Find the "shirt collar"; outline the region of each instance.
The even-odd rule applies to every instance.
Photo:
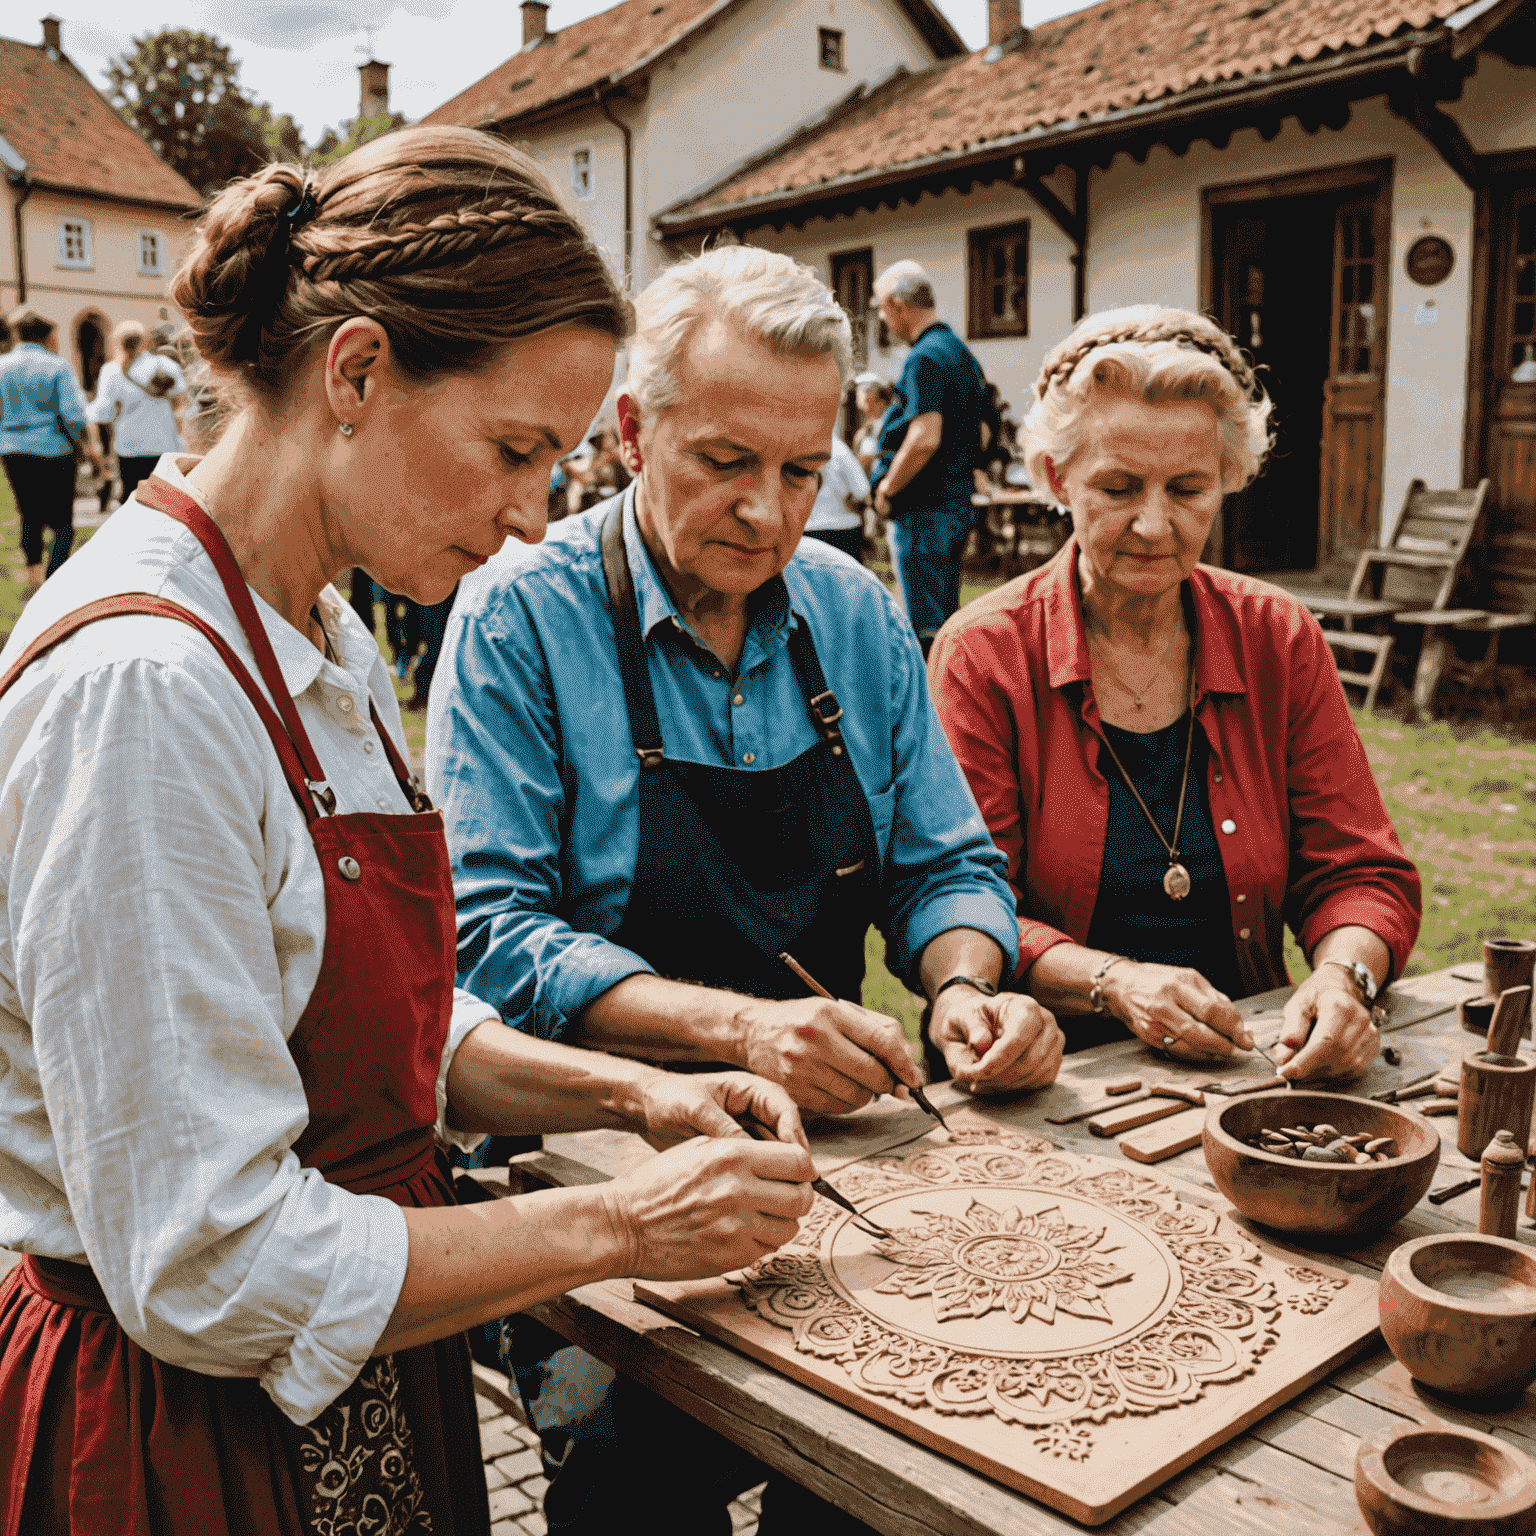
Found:
[[[622,492],[623,533],[642,636],[648,639],[659,624],[691,636],[639,532],[635,501],[639,482],[637,478]],[[748,650],[756,640],[760,650],[768,650],[776,633],[781,639],[788,632],[791,618],[789,596],[782,574],[773,578],[749,597]],[[746,649],[741,662],[744,669],[749,664]]]
[[[317,679],[325,665],[325,658],[309,638],[298,631],[253,588],[248,587],[257,613],[267,633],[284,685],[292,696],[298,697]],[[161,457],[153,473],[191,497],[205,512],[209,511],[205,497],[187,478],[183,465],[189,470],[198,462],[197,457],[168,454]],[[220,578],[210,559],[208,577],[217,588],[221,605],[227,607],[237,629],[238,624]]]
[[[1050,686],[1057,690],[1073,683],[1086,683],[1092,678],[1077,570],[1078,542],[1075,533],[1054,559],[1045,589],[1047,666]],[[1246,693],[1246,687],[1233,647],[1229,613],[1219,599],[1208,571],[1198,565],[1185,583],[1193,614],[1196,648],[1196,700],[1208,693]]]

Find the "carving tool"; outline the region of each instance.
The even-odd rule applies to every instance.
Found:
[[[1454,1198],[1478,1188],[1482,1181],[1480,1175],[1451,1185],[1445,1186],[1430,1193],[1427,1198],[1432,1204],[1441,1205]]]
[[[1435,1080],[1441,1075],[1441,1069],[1437,1068],[1419,1077],[1399,1086],[1370,1095],[1371,1100],[1378,1102],[1392,1103],[1432,1092]]]
[[[882,1239],[893,1240],[894,1235],[860,1212],[856,1206],[823,1178],[818,1177],[811,1182],[812,1190],[853,1215],[862,1232]],[[779,1139],[773,1131],[750,1114],[735,1117],[737,1122],[748,1135],[757,1140],[777,1143]]]
[[[1269,1063],[1274,1070],[1276,1077],[1289,1089],[1294,1086],[1292,1080],[1284,1077],[1281,1073],[1279,1064],[1275,1062],[1269,1051],[1254,1038],[1254,1047]]]
[[[1202,1093],[1215,1093],[1224,1097],[1235,1097],[1258,1092],[1273,1091],[1286,1086],[1287,1080],[1277,1076],[1269,1078],[1244,1078],[1229,1080],[1214,1080],[1196,1085]]]
[[[835,997],[819,983],[788,953],[784,952],[777,958],[817,995],[826,1000],[836,1001]],[[913,1100],[926,1114],[938,1121],[948,1135],[952,1135],[942,1114],[929,1100],[921,1087],[908,1087]]]
[[[1204,1103],[1201,1091],[1170,1083],[1155,1084],[1137,1093],[1106,1099],[1090,1107],[1060,1116],[1046,1116],[1047,1123],[1058,1125],[1073,1123],[1110,1110],[1117,1110],[1155,1098],[1181,1100],[1196,1107]]]

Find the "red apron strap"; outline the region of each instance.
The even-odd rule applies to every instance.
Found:
[[[419,780],[399,753],[390,734],[380,720],[376,706],[370,701],[370,712],[373,724],[384,746],[386,755],[403,793],[414,811],[418,812],[430,812],[434,808]]]
[[[254,706],[275,747],[291,789],[308,822],[318,818],[303,766],[293,743],[277,714],[241,659],[212,625],[179,604],[147,593],[124,593],[98,600],[66,615],[39,636],[0,678],[0,698],[9,690],[23,671],[42,654],[90,623],[108,618],[135,614],[169,618],[191,625],[209,639]],[[279,691],[279,698],[289,697]]]
[[[271,695],[309,781],[318,786],[314,791],[331,810],[335,800],[325,780],[325,773],[307,735],[281,673],[267,633],[256,609],[247,583],[221,530],[192,497],[153,475],[137,491],[135,498],[184,524],[198,539],[211,559],[255,657],[258,670]]]

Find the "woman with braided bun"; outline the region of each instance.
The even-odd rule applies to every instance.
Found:
[[[1029,476],[1071,514],[1075,535],[1052,561],[964,608],[940,632],[929,666],[938,713],[999,847],[1007,856],[1019,914],[1020,956],[1014,982],[1062,1018],[1069,1051],[1129,1032],[1179,1062],[1224,1057],[1254,1045],[1233,1000],[1286,984],[1282,934],[1290,926],[1313,968],[1287,1004],[1274,1060],[1289,1080],[1346,1078],[1364,1071],[1378,1048],[1373,999],[1406,961],[1418,934],[1420,883],[1390,824],[1318,625],[1290,595],[1267,583],[1198,563],[1223,497],[1256,477],[1270,446],[1268,397],[1233,340],[1212,320],[1181,310],[1140,305],[1090,316],[1046,356],[1024,433]]]
[[[581,438],[607,390],[629,310],[597,251],[532,161],[498,140],[465,129],[410,130],[385,137],[316,175],[280,164],[225,189],[207,211],[172,293],[226,397],[225,429],[204,459],[170,456],[27,612],[0,661],[0,1245],[26,1255],[0,1289],[0,1532],[177,1536],[377,1532],[485,1536],[490,1523],[464,1330],[599,1277],[709,1275],[754,1262],[793,1235],[815,1174],[788,1094],[744,1071],[683,1076],[525,1036],[455,984],[455,910],[442,823],[406,766],[388,668],[330,579],[350,566],[421,603],[439,602],[508,538],[541,539],[550,464]],[[601,1125],[634,1129],[668,1151],[612,1184],[456,1207],[441,1144]],[[747,1140],[734,1117],[751,1115],[775,1128],[778,1143]]]

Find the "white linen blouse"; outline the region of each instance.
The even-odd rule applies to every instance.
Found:
[[[388,1198],[350,1194],[300,1165],[291,1147],[307,1125],[306,1097],[287,1044],[318,978],[325,940],[324,888],[319,862],[268,735],[234,677],[205,638],[178,620],[132,615],[88,626],[32,664],[0,702],[0,1246],[91,1265],[124,1331],[157,1359],[212,1376],[255,1377],[289,1418],[305,1424],[337,1397],[363,1368],[397,1301],[409,1254],[404,1216]],[[387,665],[350,607],[329,587],[319,602],[335,663],[253,592],[282,674],[343,812],[410,811],[369,715],[370,698],[398,744],[404,737]],[[0,657],[1,673],[41,631],[86,602],[124,591],[149,591],[187,606],[216,626],[262,686],[252,653],[207,553],[184,525],[131,499],[30,603]],[[496,1010],[457,988],[437,1089],[440,1136],[469,1147],[480,1138],[449,1135],[443,1124],[447,1072],[460,1041]],[[170,455],[157,472],[201,501]]]
[[[87,412],[91,421],[114,426],[113,448],[120,457],[144,457],[181,452],[183,446],[171,400],[185,394],[188,389],[182,370],[175,361],[152,353],[138,355],[125,372],[117,363],[105,363],[98,378],[97,393]],[[170,375],[174,382],[172,388],[162,396],[151,395],[147,387],[158,372]]]

